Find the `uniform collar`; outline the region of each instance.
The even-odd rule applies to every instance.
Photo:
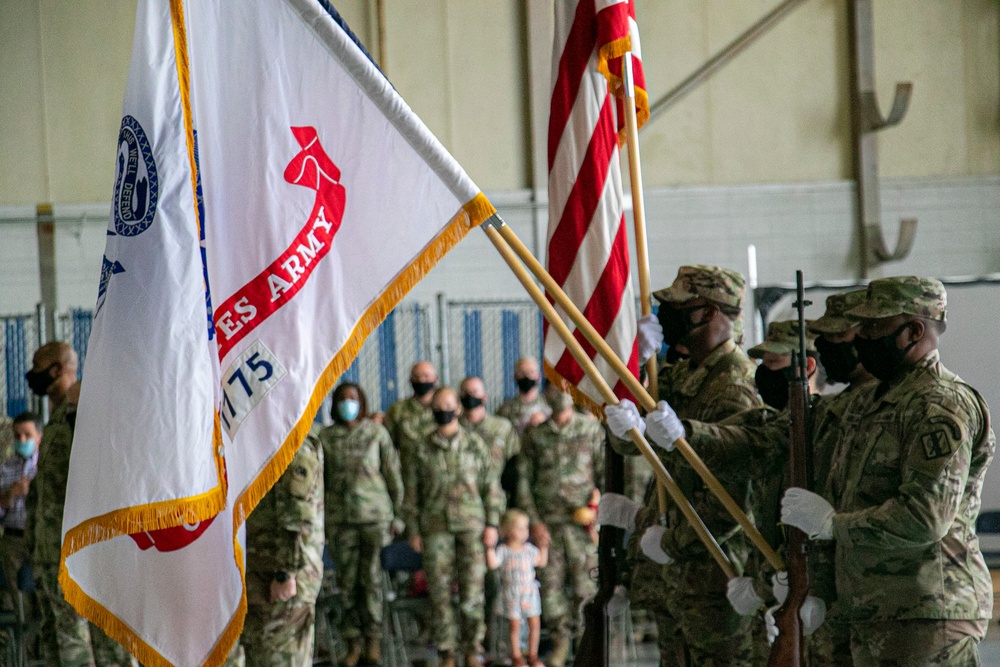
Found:
[[[688,374],[678,389],[679,393],[688,396],[693,396],[697,395],[703,383],[707,378],[714,366],[735,350],[736,346],[732,339],[728,339],[715,348],[705,359],[697,369],[690,370],[690,360],[685,362],[689,368]]]

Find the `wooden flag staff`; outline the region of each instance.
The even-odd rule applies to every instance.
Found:
[[[635,96],[632,52],[628,51],[622,57],[622,64],[624,95],[625,100],[623,105],[626,124],[626,132],[630,181],[638,275],[639,283],[641,312],[643,316],[652,314],[647,237],[645,224],[644,203],[638,135],[638,122],[634,102]],[[646,363],[649,392],[654,400],[658,400],[658,374],[657,357],[655,351]],[[658,484],[658,501],[661,515],[666,514],[666,491],[662,484]]]
[[[490,229],[504,240],[539,281],[558,306],[569,315],[577,329],[608,363],[645,410],[652,411],[657,410],[657,403],[577,308],[560,287],[517,236],[497,215],[493,217],[500,222]],[[673,444],[735,520],[742,526],[748,537],[776,570],[784,570],[784,562],[761,534],[756,527],[685,439],[681,437]],[[487,229],[487,233],[493,240],[493,234]],[[618,401],[616,397],[611,403],[617,405]],[[492,219],[483,224],[492,224]]]
[[[529,274],[507,242],[502,230],[509,229],[498,216],[494,216],[482,225],[483,230],[541,311],[543,315],[562,340],[607,404],[618,405],[619,401],[590,358]],[[681,510],[710,554],[730,580],[736,576],[731,563],[690,503],[639,430],[634,427],[629,431],[629,436],[634,444],[650,463],[659,481],[663,483],[671,497]]]

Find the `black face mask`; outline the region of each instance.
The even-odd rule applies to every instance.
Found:
[[[901,349],[897,347],[896,341],[900,333],[911,324],[907,323],[900,326],[895,332],[876,339],[868,339],[857,336],[854,341],[854,345],[861,363],[867,371],[880,380],[888,380],[893,378],[902,368],[905,357],[908,352],[918,341],[912,340],[907,346]]]
[[[460,401],[464,409],[469,410],[482,406],[484,402],[483,399],[478,398],[467,394],[463,394],[460,399]]]
[[[663,329],[664,341],[668,346],[672,347],[678,343],[684,342],[693,331],[707,324],[707,320],[694,324],[691,320],[691,315],[696,311],[708,307],[704,305],[687,308],[676,308],[665,304],[661,304],[657,314],[657,318]]]
[[[851,375],[856,371],[859,359],[853,341],[835,343],[827,341],[822,335],[815,342],[819,356],[827,375],[828,381],[836,383],[850,383]]]
[[[759,395],[766,404],[778,410],[782,410],[787,406],[788,400],[790,367],[778,370],[773,370],[761,364],[757,368],[755,375],[755,381]]]
[[[537,386],[537,380],[530,378],[524,377],[516,380],[519,392],[522,394],[526,394],[527,393]]]
[[[455,410],[433,410],[433,417],[435,422],[439,425],[446,425],[452,422],[455,418]]]
[[[420,397],[424,396],[434,388],[434,382],[419,382],[411,380],[411,386],[413,389],[415,396]]]
[[[48,389],[56,379],[48,373],[59,362],[50,365],[42,371],[29,371],[25,374],[25,378],[31,391],[36,395],[41,397],[46,395]]]

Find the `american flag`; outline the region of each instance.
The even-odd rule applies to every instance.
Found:
[[[624,140],[623,100],[615,96],[623,93],[621,56],[632,50],[636,110],[640,125],[648,118],[648,103],[642,71],[633,0],[556,0],[553,86],[548,133],[549,209],[547,260],[549,273],[634,374],[638,377],[635,300],[630,273],[618,143]],[[547,377],[571,390],[577,402],[597,411],[604,401],[560,339],[546,329],[544,352]],[[597,356],[594,363],[620,398],[631,396],[607,363]],[[579,331],[573,333],[593,359],[596,352]],[[574,328],[566,313],[559,312],[569,327]]]

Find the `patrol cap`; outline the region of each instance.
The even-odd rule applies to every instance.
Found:
[[[816,334],[822,334],[826,333],[835,334],[845,333],[858,323],[856,319],[851,318],[846,315],[847,311],[859,305],[865,300],[866,290],[860,289],[847,292],[836,293],[827,297],[826,302],[826,310],[823,316],[813,321],[808,327],[809,331]]]
[[[765,340],[747,351],[748,356],[755,358],[763,358],[764,354],[768,352],[781,355],[789,355],[799,350],[798,320],[789,320],[769,323],[767,330]],[[815,352],[814,335],[808,332],[811,322],[807,320],[806,348],[807,352]]]
[[[745,279],[740,273],[723,267],[703,265],[687,265],[679,267],[677,276],[671,286],[654,292],[653,296],[663,303],[683,303],[700,297],[719,304],[739,308],[745,289]]]
[[[906,314],[942,322],[946,322],[946,310],[947,302],[946,291],[942,283],[936,279],[913,276],[900,276],[874,280],[868,286],[863,302],[848,311],[848,316],[865,319],[876,319]]]

